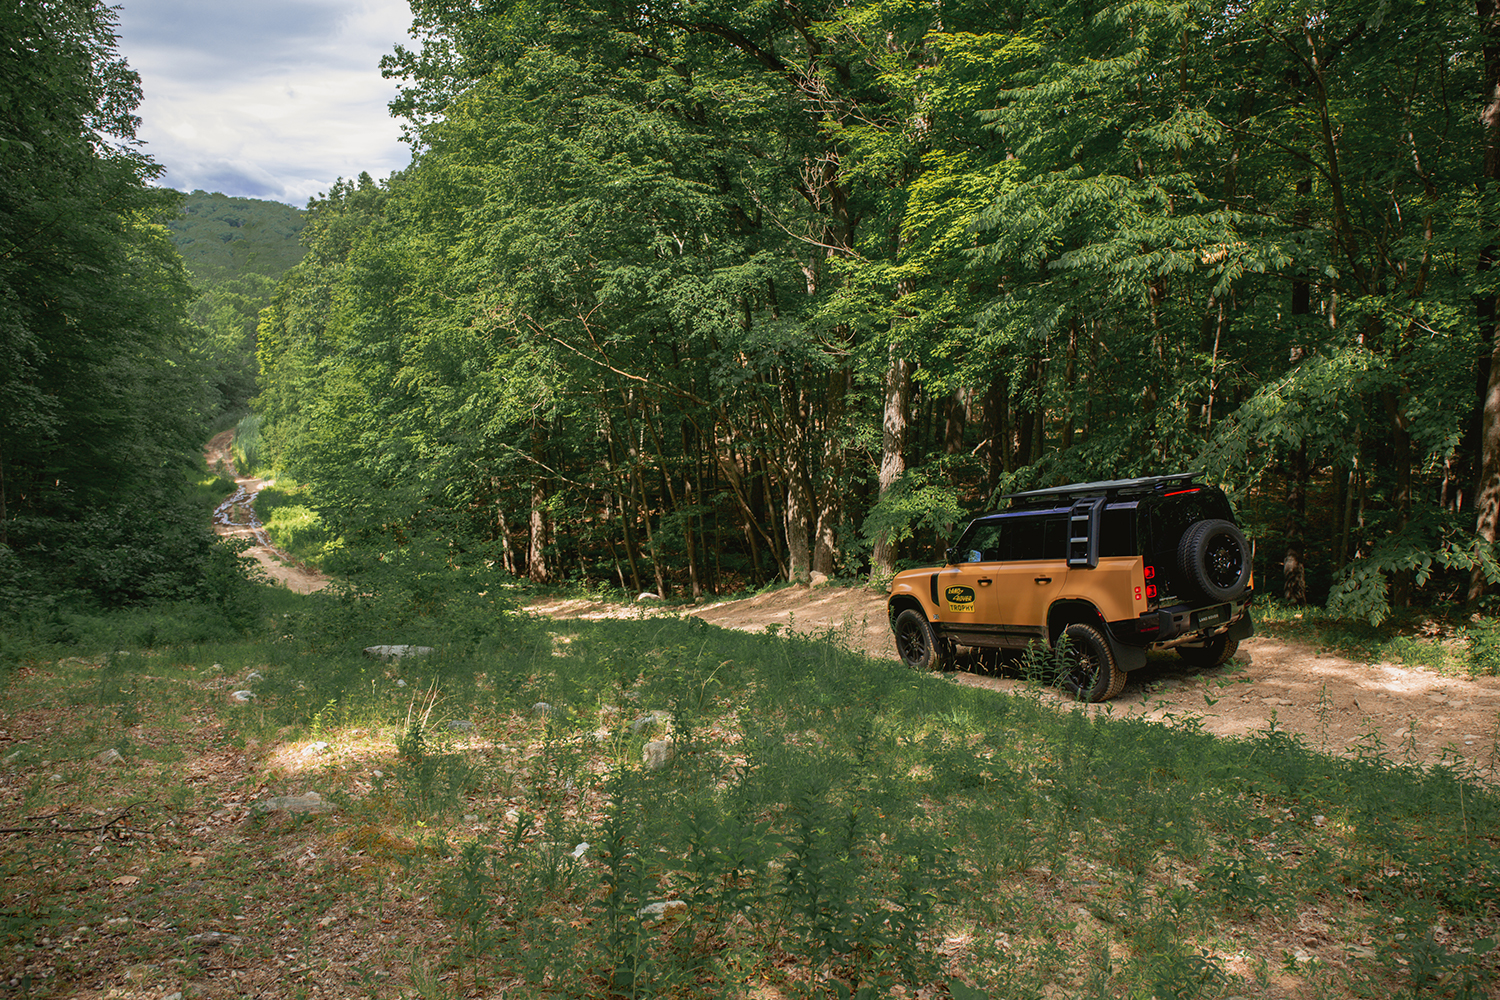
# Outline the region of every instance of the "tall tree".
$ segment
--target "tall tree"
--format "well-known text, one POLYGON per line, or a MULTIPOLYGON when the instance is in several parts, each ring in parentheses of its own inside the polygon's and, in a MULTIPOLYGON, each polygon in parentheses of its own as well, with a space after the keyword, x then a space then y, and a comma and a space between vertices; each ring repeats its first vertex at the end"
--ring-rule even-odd
POLYGON ((197 516, 181 507, 182 466, 195 442, 205 397, 184 349, 182 311, 189 292, 180 261, 158 221, 175 209, 177 195, 148 187, 159 170, 133 143, 140 81, 115 50, 114 12, 95 0, 22 0, 0 8, 0 561, 10 553, 39 578, 116 600, 181 592, 208 543, 206 530, 189 528, 184 519, 197 516))

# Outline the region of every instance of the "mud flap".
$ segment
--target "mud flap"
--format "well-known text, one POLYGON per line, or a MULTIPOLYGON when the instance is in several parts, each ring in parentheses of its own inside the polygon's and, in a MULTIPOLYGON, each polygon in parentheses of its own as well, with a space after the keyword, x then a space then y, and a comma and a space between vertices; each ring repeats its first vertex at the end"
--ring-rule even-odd
POLYGON ((1109 628, 1102 630, 1113 655, 1118 669, 1127 673, 1145 665, 1147 661, 1147 648, 1119 643, 1109 628))
POLYGON ((1227 635, 1235 641, 1241 641, 1256 635, 1250 611, 1247 607, 1245 613, 1238 619, 1230 624, 1227 635))

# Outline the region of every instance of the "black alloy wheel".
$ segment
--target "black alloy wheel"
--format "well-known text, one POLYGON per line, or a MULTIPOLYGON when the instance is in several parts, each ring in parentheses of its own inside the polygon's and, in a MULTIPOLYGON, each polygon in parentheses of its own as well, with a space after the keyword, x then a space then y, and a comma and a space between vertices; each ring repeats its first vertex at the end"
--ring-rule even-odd
POLYGON ((1105 701, 1118 695, 1125 686, 1126 672, 1119 668, 1103 635, 1093 626, 1079 623, 1067 626, 1058 642, 1063 645, 1060 669, 1056 683, 1080 701, 1095 702, 1105 701))
POLYGON ((945 659, 941 645, 930 623, 920 611, 909 608, 898 614, 894 627, 894 635, 897 652, 903 663, 914 669, 935 671, 943 669, 945 659))
POLYGON ((1233 601, 1242 595, 1249 584, 1251 573, 1251 556, 1248 542, 1238 527, 1226 520, 1212 519, 1193 523, 1184 533, 1180 541, 1178 553, 1179 566, 1192 586, 1206 599, 1218 603, 1233 601))

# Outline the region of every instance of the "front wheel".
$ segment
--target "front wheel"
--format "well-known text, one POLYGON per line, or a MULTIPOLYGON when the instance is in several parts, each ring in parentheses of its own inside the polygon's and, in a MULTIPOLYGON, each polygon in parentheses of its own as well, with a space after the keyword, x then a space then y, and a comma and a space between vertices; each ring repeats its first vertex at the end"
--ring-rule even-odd
POLYGON ((894 635, 897 652, 903 663, 914 669, 935 671, 943 669, 945 662, 943 650, 930 623, 921 612, 909 608, 899 613, 894 625, 894 635))
POLYGON ((1177 653, 1189 666, 1199 669, 1210 669, 1223 665, 1233 657, 1238 647, 1238 640, 1230 638, 1227 634, 1215 637, 1200 645, 1184 645, 1175 647, 1177 653))
POLYGON ((1062 665, 1057 678, 1058 685, 1082 701, 1099 702, 1115 697, 1125 686, 1126 672, 1119 668, 1105 638, 1092 626, 1080 623, 1067 626, 1058 641, 1064 646, 1062 654, 1062 665))

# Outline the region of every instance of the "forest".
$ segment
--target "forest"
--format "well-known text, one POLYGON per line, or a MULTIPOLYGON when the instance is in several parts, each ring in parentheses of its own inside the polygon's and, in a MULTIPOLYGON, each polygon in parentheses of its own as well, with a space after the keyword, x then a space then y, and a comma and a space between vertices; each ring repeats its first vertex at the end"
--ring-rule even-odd
POLYGON ((126 603, 190 589, 208 542, 188 533, 175 478, 212 426, 249 402, 262 435, 259 462, 302 486, 343 573, 416 549, 540 582, 602 585, 684 599, 822 577, 880 582, 901 566, 928 562, 955 526, 1016 490, 1065 482, 1191 470, 1228 488, 1253 538, 1261 591, 1376 621, 1401 605, 1479 602, 1500 579, 1493 548, 1500 502, 1500 372, 1494 368, 1500 119, 1500 18, 1492 1, 1211 5, 1193 2, 648 4, 415 1, 412 43, 383 60, 415 157, 391 178, 341 180, 294 219, 150 185, 159 170, 134 139, 139 82, 115 47, 110 12, 83 0, 8 9, 0 202, 0 549, 11 589, 68 589, 126 603), (262 230, 266 250, 236 251, 246 227, 262 230))
POLYGON ((1492 0, 1215 4, 1175 2, 642 4, 416 1, 414 44, 384 59, 415 156, 397 176, 342 182, 310 204, 306 256, 283 281, 258 327, 259 414, 271 461, 303 482, 346 552, 392 550, 418 539, 542 582, 585 581, 685 598, 819 576, 881 580, 902 565, 926 562, 952 527, 1018 488, 1189 470, 1226 485, 1254 535, 1262 590, 1378 621, 1393 605, 1480 599, 1500 578, 1493 551, 1500 482, 1500 375, 1494 370, 1497 206, 1490 188, 1500 170, 1500 23, 1492 0))

